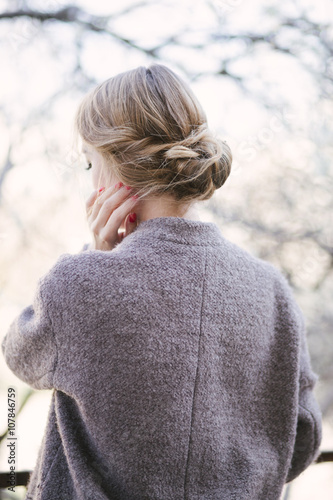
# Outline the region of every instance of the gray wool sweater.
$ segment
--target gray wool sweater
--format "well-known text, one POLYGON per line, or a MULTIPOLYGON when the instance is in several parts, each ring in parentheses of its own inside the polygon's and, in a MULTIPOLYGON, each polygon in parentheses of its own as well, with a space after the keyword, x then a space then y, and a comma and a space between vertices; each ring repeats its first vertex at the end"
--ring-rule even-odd
POLYGON ((36 389, 52 389, 52 397, 47 424, 36 466, 31 476, 26 500, 278 500, 284 484, 305 470, 317 456, 321 439, 321 414, 313 394, 314 385, 317 379, 311 368, 302 313, 285 278, 273 265, 255 257, 226 239, 216 224, 173 217, 157 217, 143 222, 110 252, 84 249, 78 254, 62 254, 50 271, 40 278, 34 300, 12 323, 1 347, 7 363, 18 377, 36 389))

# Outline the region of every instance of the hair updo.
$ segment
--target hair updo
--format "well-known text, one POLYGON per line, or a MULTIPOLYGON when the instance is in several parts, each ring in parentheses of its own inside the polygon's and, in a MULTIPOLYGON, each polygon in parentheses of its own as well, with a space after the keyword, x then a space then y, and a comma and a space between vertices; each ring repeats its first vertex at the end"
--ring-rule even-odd
POLYGON ((153 64, 147 69, 143 67, 119 74, 99 85, 84 98, 77 112, 76 119, 76 127, 82 139, 96 149, 104 158, 108 166, 119 180, 135 189, 139 196, 169 194, 177 200, 190 201, 210 199, 216 189, 223 185, 230 174, 232 155, 228 145, 214 136, 208 128, 206 116, 201 106, 189 87, 172 71, 163 65, 153 64))

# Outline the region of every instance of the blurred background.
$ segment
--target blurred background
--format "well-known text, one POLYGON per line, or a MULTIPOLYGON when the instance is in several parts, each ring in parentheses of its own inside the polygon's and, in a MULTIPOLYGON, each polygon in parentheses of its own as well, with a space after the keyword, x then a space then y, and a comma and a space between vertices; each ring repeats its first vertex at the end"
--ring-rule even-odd
MULTIPOLYGON (((332 216, 333 200, 333 101, 333 4, 331 0, 250 0, 113 0, 78 0, 69 3, 61 0, 0 0, 0 249, 0 342, 10 324, 23 308, 31 304, 37 283, 63 253, 77 253, 91 238, 85 216, 85 202, 92 190, 90 173, 74 143, 73 116, 82 96, 95 85, 117 73, 154 62, 166 64, 189 83, 205 109, 211 129, 229 143, 234 157, 232 172, 227 182, 211 199, 201 204, 202 220, 215 222, 227 238, 253 254, 274 264, 288 279, 306 319, 309 346, 313 367, 320 378, 315 391, 325 420, 322 450, 333 450, 333 310, 332 306, 333 232, 332 216)), ((17 470, 33 470, 44 431, 51 395, 50 391, 33 391, 12 374, 0 357, 0 432, 5 436, 7 425, 7 388, 15 387, 20 410, 17 419, 17 470)), ((333 499, 333 463, 312 465, 284 491, 284 497, 293 500, 333 499)), ((8 472, 7 453, 4 438, 0 446, 0 472, 8 472)), ((1 499, 24 499, 24 487, 17 487, 14 495, 2 489, 1 499)))

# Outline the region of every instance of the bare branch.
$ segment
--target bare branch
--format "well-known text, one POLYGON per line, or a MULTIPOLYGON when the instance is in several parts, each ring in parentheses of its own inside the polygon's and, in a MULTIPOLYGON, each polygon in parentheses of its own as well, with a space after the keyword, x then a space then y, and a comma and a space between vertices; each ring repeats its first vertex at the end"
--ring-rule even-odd
POLYGON ((7 156, 3 167, 0 173, 0 204, 1 206, 2 196, 2 189, 5 178, 8 173, 14 166, 14 164, 11 159, 12 148, 11 144, 8 149, 7 156))
MULTIPOLYGON (((107 28, 110 19, 123 15, 126 11, 122 11, 118 14, 107 16, 95 16, 88 14, 81 8, 74 6, 68 6, 57 11, 49 12, 42 12, 38 10, 24 9, 13 11, 8 11, 0 14, 0 19, 16 19, 26 17, 37 20, 43 23, 51 21, 56 21, 76 24, 82 27, 86 30, 98 33, 104 33, 113 37, 113 38, 129 47, 144 53, 153 58, 158 58, 156 50, 152 49, 147 49, 137 44, 132 40, 122 36, 107 28)), ((127 8, 126 13, 133 9, 127 8)))

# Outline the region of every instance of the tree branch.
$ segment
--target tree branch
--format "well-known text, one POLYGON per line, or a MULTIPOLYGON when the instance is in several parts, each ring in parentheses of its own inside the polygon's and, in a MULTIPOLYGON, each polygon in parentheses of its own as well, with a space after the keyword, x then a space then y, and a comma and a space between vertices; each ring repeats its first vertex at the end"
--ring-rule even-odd
POLYGON ((132 40, 122 36, 107 28, 110 19, 114 18, 129 12, 129 8, 114 15, 106 16, 95 16, 88 14, 81 8, 74 6, 69 6, 57 11, 51 12, 42 12, 38 10, 26 9, 22 9, 14 11, 8 11, 0 14, 0 19, 14 20, 15 19, 28 17, 28 18, 37 20, 43 23, 50 21, 57 21, 67 23, 74 23, 89 31, 100 33, 104 33, 111 36, 120 42, 131 48, 133 48, 153 58, 158 58, 158 56, 155 49, 148 49, 138 45, 132 40))

